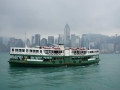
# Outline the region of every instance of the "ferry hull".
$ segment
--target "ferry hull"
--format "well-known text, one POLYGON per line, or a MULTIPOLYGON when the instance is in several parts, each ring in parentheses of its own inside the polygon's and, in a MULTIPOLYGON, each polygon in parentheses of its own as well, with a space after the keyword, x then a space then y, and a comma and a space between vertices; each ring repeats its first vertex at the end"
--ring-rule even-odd
POLYGON ((8 61, 11 67, 12 66, 25 67, 54 67, 67 66, 84 66, 92 64, 98 64, 99 63, 99 59, 96 60, 84 61, 83 61, 76 63, 71 62, 63 63, 59 64, 61 63, 46 62, 30 61, 24 61, 20 60, 22 61, 16 60, 10 60, 8 61))

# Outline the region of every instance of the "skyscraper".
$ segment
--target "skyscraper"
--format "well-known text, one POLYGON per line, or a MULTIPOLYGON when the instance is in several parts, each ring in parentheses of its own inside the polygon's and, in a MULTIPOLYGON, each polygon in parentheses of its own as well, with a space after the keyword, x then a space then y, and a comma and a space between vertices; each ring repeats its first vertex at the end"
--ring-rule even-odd
POLYGON ((54 44, 54 36, 48 36, 48 46, 50 46, 54 44))
POLYGON ((66 23, 64 30, 64 46, 66 47, 70 47, 70 28, 68 24, 66 23))
POLYGON ((26 43, 27 47, 30 47, 30 40, 28 39, 27 38, 26 43))
POLYGON ((58 44, 64 44, 64 35, 63 34, 59 34, 58 39, 58 44))
POLYGON ((35 42, 35 39, 33 35, 31 38, 31 46, 34 46, 35 42))
POLYGON ((47 46, 47 39, 46 38, 42 38, 41 42, 41 46, 47 46))
POLYGON ((55 44, 58 45, 58 37, 56 37, 55 40, 55 44))
POLYGON ((82 34, 81 45, 82 47, 86 47, 87 50, 89 47, 89 43, 90 39, 89 38, 86 34, 82 34))
POLYGON ((71 47, 76 47, 76 38, 75 34, 71 34, 71 47))
POLYGON ((40 46, 40 34, 35 34, 35 46, 40 46))
POLYGON ((76 36, 76 47, 80 47, 80 36, 76 36))

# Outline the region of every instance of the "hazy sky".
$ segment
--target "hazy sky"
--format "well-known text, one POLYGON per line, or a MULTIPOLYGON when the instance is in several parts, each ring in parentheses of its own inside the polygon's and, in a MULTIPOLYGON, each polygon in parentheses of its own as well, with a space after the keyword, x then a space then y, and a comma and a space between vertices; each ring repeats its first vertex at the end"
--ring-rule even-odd
POLYGON ((0 36, 4 36, 11 37, 21 38, 25 37, 25 32, 27 32, 27 37, 29 37, 36 34, 41 34, 42 37, 47 37, 45 36, 51 35, 58 36, 58 34, 62 34, 64 33, 64 29, 66 22, 67 22, 70 27, 70 31, 72 35, 73 34, 80 35, 85 33, 87 34, 91 33, 102 34, 111 36, 116 34, 120 35, 120 0, 0 0, 0 36))

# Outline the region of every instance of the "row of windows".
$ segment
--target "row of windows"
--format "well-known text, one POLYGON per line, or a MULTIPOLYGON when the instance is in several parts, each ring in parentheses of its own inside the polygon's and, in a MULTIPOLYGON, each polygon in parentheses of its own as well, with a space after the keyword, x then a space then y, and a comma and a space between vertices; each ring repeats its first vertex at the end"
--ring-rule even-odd
POLYGON ((98 53, 100 51, 88 51, 88 53, 98 53))
MULTIPOLYGON (((81 54, 82 53, 86 54, 87 53, 87 51, 72 51, 72 53, 81 54)), ((98 53, 100 51, 88 51, 88 54, 89 53, 98 53)))
POLYGON ((52 50, 44 50, 45 55, 46 54, 51 53, 57 53, 55 54, 60 53, 64 53, 64 51, 60 50, 54 50, 56 51, 52 50))
POLYGON ((92 57, 72 57, 72 60, 78 60, 83 59, 81 60, 86 60, 92 57))
POLYGON ((26 50, 26 52, 30 52, 39 53, 39 52, 42 53, 42 50, 35 50, 29 49, 12 49, 12 52, 25 52, 25 51, 26 50))
POLYGON ((79 54, 84 53, 84 54, 88 52, 86 51, 72 51, 72 53, 76 53, 79 54))

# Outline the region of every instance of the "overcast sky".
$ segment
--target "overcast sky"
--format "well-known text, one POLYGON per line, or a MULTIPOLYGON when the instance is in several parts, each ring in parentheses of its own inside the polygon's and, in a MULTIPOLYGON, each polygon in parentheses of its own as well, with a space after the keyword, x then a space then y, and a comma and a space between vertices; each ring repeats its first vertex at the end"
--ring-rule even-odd
POLYGON ((4 36, 11 37, 21 38, 25 37, 25 32, 27 32, 27 37, 29 37, 29 38, 33 35, 37 34, 41 34, 41 37, 46 37, 50 35, 58 36, 58 34, 62 34, 64 33, 64 29, 66 22, 67 22, 70 27, 70 30, 71 34, 75 34, 77 35, 93 33, 98 34, 102 34, 112 36, 116 34, 120 35, 120 0, 0 0, 0 36, 4 36))

